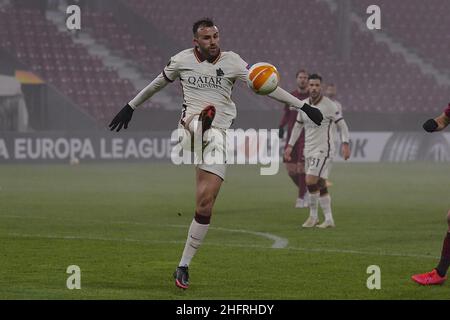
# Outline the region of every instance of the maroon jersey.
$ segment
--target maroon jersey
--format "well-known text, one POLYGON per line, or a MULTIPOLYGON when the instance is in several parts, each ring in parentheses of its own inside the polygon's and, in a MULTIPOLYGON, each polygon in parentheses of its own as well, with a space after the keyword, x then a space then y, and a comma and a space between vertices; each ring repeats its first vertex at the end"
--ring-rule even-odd
POLYGON ((449 102, 448 106, 444 111, 445 115, 449 118, 450 118, 450 104, 449 102))
MULTIPOLYGON (((284 113, 280 123, 279 127, 284 127, 287 125, 288 128, 287 133, 287 141, 289 141, 293 128, 295 124, 298 113, 298 110, 285 105, 284 109, 284 113)), ((290 162, 297 162, 304 161, 303 157, 304 141, 304 129, 301 134, 295 145, 293 146, 292 159, 290 162)), ((303 100, 309 97, 309 93, 301 93, 297 90, 291 91, 291 94, 296 97, 300 100, 303 100)))

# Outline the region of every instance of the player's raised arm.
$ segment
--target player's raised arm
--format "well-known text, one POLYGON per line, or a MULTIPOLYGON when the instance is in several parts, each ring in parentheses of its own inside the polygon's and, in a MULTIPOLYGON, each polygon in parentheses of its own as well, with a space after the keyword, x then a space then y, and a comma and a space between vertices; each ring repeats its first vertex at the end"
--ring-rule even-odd
POLYGON ((161 73, 146 87, 141 91, 126 105, 122 108, 109 125, 110 130, 112 131, 117 128, 117 132, 121 130, 122 128, 127 129, 129 121, 131 120, 134 110, 143 103, 150 98, 156 93, 162 89, 169 83, 173 82, 179 75, 175 56, 173 57, 161 73))
POLYGON ((442 114, 437 117, 436 118, 427 120, 423 125, 424 130, 428 132, 431 132, 440 131, 446 128, 450 123, 450 102, 447 108, 446 108, 442 114))
MULTIPOLYGON (((303 111, 312 121, 318 125, 320 125, 323 119, 323 116, 320 110, 309 105, 301 101, 280 87, 278 86, 275 90, 268 94, 269 97, 273 99, 286 105, 291 106, 298 109, 303 111)), ((255 68, 257 64, 250 68, 248 64, 237 55, 236 54, 238 68, 237 77, 246 83, 249 75, 249 69, 255 68)), ((275 68, 269 64, 266 64, 273 68, 275 68)), ((254 81, 258 81, 260 80, 255 80, 251 79, 254 81)), ((256 75, 255 79, 258 77, 256 75)))
POLYGON ((134 98, 122 108, 109 125, 111 131, 117 128, 117 132, 121 130, 122 128, 127 129, 129 121, 131 120, 134 110, 157 92, 166 86, 168 82, 163 76, 161 72, 150 84, 137 94, 135 98, 134 98))
POLYGON ((323 119, 323 116, 321 112, 318 108, 313 107, 308 104, 301 101, 280 87, 278 87, 271 93, 267 95, 275 100, 293 107, 298 109, 304 112, 312 121, 318 125, 320 125, 323 119))

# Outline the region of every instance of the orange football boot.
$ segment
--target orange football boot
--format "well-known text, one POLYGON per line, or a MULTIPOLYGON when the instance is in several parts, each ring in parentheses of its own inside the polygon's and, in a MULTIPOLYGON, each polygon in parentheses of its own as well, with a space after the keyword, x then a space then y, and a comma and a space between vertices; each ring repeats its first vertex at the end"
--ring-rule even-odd
POLYGON ((442 284, 446 281, 447 277, 448 276, 441 277, 436 270, 437 269, 434 269, 430 272, 429 272, 421 274, 417 274, 412 276, 412 280, 419 284, 424 285, 438 285, 442 284))

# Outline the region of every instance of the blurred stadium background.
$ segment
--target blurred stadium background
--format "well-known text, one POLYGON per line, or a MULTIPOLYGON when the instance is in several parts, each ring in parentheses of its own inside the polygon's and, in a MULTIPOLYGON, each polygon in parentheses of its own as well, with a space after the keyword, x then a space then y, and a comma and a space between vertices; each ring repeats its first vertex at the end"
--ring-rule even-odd
MULTIPOLYGON (((342 104, 351 129, 369 131, 392 130, 396 131, 417 130, 423 117, 440 111, 447 104, 450 85, 450 42, 448 13, 450 9, 450 3, 444 0, 376 1, 382 12, 382 30, 368 30, 366 25, 368 1, 341 1, 287 0, 281 5, 275 1, 263 0, 241 1, 208 1, 207 5, 200 5, 195 1, 174 0, 169 2, 156 0, 105 1, 99 0, 80 1, 82 12, 81 31, 68 32, 65 24, 67 1, 14 0, 1 2, 0 16, 1 32, 0 55, 0 74, 14 77, 20 81, 29 117, 25 127, 30 131, 104 129, 114 113, 159 73, 171 56, 183 49, 191 46, 191 24, 200 17, 207 16, 213 17, 220 28, 223 49, 238 52, 249 64, 265 60, 276 65, 281 72, 282 86, 290 90, 295 89, 295 74, 299 67, 322 74, 326 82, 338 84, 338 99, 342 104)), ((133 122, 130 130, 166 130, 174 125, 180 115, 181 91, 178 85, 172 85, 153 99, 133 122)), ((256 97, 241 86, 234 94, 239 113, 235 126, 258 128, 276 127, 281 107, 262 97, 256 97)), ((17 130, 17 107, 7 107, 2 101, 2 130, 17 130)))
MULTIPOLYGON (((282 88, 295 90, 295 73, 301 68, 322 74, 325 83, 335 83, 352 137, 352 161, 370 164, 339 164, 333 170, 335 217, 339 228, 327 234, 297 233, 304 216, 292 208, 296 193, 283 169, 277 176, 262 181, 257 171, 246 167, 230 170, 230 181, 217 205, 217 226, 273 233, 287 237, 292 245, 313 249, 268 254, 265 243, 241 234, 237 238, 212 230, 212 247, 207 244, 197 260, 215 269, 229 263, 227 255, 249 267, 235 266, 221 275, 226 284, 221 289, 200 276, 215 277, 212 271, 199 263, 193 277, 199 284, 190 298, 441 298, 443 291, 415 291, 413 284, 405 285, 410 274, 432 266, 440 251, 450 188, 446 175, 450 158, 450 134, 427 135, 420 129, 424 120, 440 114, 450 100, 450 0, 280 0, 209 0, 92 0, 86 1, 0 0, 0 165, 0 191, 0 207, 2 246, 0 298, 187 298, 166 288, 186 234, 184 229, 159 230, 153 224, 188 225, 193 207, 192 168, 174 170, 169 161, 168 139, 180 116, 182 99, 180 86, 172 83, 135 113, 127 133, 111 134, 106 127, 118 110, 159 73, 172 55, 191 46, 193 21, 206 16, 213 18, 220 29, 222 50, 235 51, 250 64, 266 60, 279 68, 282 88), (64 287, 65 275, 49 275, 75 260, 84 261, 92 290, 73 296, 64 287), (375 250, 390 273, 386 291, 373 295, 364 287, 369 250, 375 250), (66 30, 66 7, 72 3, 81 6, 81 31, 66 30), (373 3, 381 6, 381 30, 368 30, 366 8, 373 3), (274 279, 262 284, 251 281, 254 271, 267 261, 273 262, 258 276, 274 279), (319 276, 310 281, 279 276, 298 273, 298 268, 319 276), (353 266, 363 287, 352 285, 346 280, 354 279, 353 266), (218 245, 226 242, 237 247, 222 248, 223 256, 215 252, 218 245), (75 168, 52 163, 73 163, 74 157, 83 164, 75 168), (108 248, 108 239, 140 238, 116 243, 108 248), (126 157, 124 150, 132 139, 137 145, 126 157), (255 244, 257 249, 242 248, 242 242, 255 244), (239 292, 225 289, 240 286, 246 289, 239 292), (37 274, 28 274, 29 266, 34 266, 37 274), (348 255, 356 252, 355 259, 349 262, 348 255), (127 226, 119 224, 122 219, 129 219, 127 226), (280 219, 272 213, 286 214, 280 219), (330 246, 341 249, 327 252, 330 246), (414 233, 414 240, 404 243, 414 233), (100 161, 89 166, 82 163, 100 161)), ((272 100, 254 95, 240 83, 232 94, 239 112, 233 128, 278 128, 283 108, 272 100)))

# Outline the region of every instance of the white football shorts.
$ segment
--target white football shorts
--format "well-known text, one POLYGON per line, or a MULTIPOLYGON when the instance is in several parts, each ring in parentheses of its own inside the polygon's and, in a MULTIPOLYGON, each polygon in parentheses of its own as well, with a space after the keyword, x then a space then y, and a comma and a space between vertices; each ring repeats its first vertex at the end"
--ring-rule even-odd
POLYGON ((310 175, 318 177, 325 179, 328 179, 332 164, 332 159, 329 157, 316 157, 312 156, 314 157, 307 157, 305 160, 305 171, 307 175, 310 175))
POLYGON ((194 158, 196 167, 202 170, 209 172, 218 176, 223 180, 225 180, 226 168, 227 144, 226 137, 226 129, 213 127, 205 133, 203 140, 198 143, 194 140, 194 136, 191 132, 191 130, 187 131, 182 124, 179 124, 179 129, 185 129, 179 131, 184 133, 180 139, 182 146, 185 151, 195 153, 194 158), (195 146, 201 146, 201 149, 195 146))

